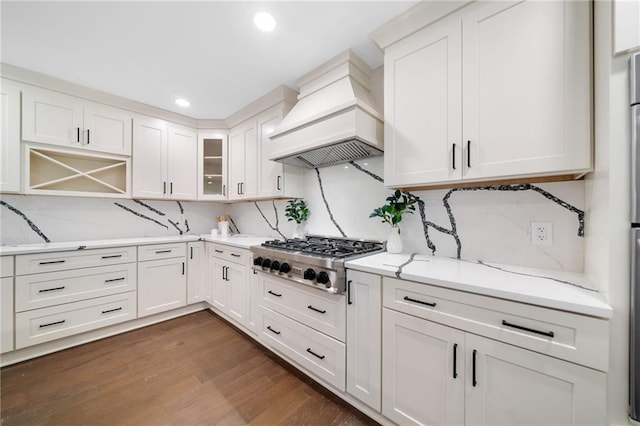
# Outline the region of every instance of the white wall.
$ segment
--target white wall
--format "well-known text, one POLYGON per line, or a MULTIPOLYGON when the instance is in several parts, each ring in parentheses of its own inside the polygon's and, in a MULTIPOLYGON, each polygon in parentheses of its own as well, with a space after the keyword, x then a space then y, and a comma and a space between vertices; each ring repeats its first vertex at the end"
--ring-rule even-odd
POLYGON ((185 234, 187 230, 185 219, 189 227, 188 234, 196 234, 209 233, 211 228, 216 225, 216 217, 224 213, 227 209, 225 205, 205 202, 183 202, 179 204, 175 201, 142 201, 156 211, 130 200, 103 198, 3 195, 1 201, 8 204, 0 206, 0 244, 7 245, 40 243, 44 242, 43 237, 38 235, 24 218, 8 207, 15 208, 34 224, 51 242, 57 242, 137 237, 150 237, 181 234, 177 227, 185 234), (148 218, 143 218, 116 205, 117 203, 148 218), (185 211, 181 215, 180 205, 185 211))
MULTIPOLYGON (((578 236, 579 223, 577 215, 532 190, 510 191, 495 191, 481 190, 453 192, 449 200, 461 245, 461 258, 566 271, 583 271, 584 238, 578 236), (530 241, 530 222, 551 222, 553 226, 553 246, 533 246, 530 241)), ((350 164, 319 169, 325 197, 338 227, 332 221, 323 199, 315 170, 307 170, 304 175, 304 194, 311 212, 307 227, 309 234, 341 236, 338 226, 349 237, 386 240, 391 228, 376 218, 368 218, 373 209, 383 204, 392 191, 367 174, 350 164)), ((278 235, 261 216, 253 202, 231 205, 231 213, 242 233, 278 235)), ((412 215, 405 215, 400 228, 406 252, 431 253, 426 240, 420 215, 418 211, 412 215)), ((425 203, 425 219, 448 229, 453 227, 442 201, 448 190, 414 191, 425 203)), ((584 209, 584 181, 541 184, 537 186, 580 209, 584 209)), ((436 256, 457 257, 457 247, 454 238, 431 227, 428 234, 436 248, 436 256)), ((281 232, 288 237, 292 236, 293 226, 284 215, 286 201, 276 201, 281 232)), ((383 176, 383 160, 379 157, 355 162, 362 167, 378 176, 383 176)), ((259 207, 274 227, 275 214, 272 202, 257 202, 259 207)))

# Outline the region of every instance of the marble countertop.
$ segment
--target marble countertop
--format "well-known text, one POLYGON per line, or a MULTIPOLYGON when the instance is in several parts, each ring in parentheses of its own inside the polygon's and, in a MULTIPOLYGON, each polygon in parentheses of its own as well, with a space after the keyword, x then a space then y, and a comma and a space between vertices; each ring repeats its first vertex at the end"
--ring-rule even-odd
POLYGON ((490 263, 475 262, 423 255, 381 253, 346 262, 346 268, 428 284, 521 302, 556 309, 603 318, 612 318, 613 310, 605 301, 601 294, 596 291, 583 274, 559 271, 554 271, 490 263))
POLYGON ((208 234, 201 235, 190 235, 159 237, 146 237, 119 239, 78 241, 17 245, 0 246, 0 255, 16 255, 36 253, 64 251, 83 249, 92 249, 140 245, 144 245, 168 243, 182 242, 205 241, 223 244, 246 249, 253 245, 258 245, 272 238, 241 234, 224 237, 219 236, 215 237, 208 234))

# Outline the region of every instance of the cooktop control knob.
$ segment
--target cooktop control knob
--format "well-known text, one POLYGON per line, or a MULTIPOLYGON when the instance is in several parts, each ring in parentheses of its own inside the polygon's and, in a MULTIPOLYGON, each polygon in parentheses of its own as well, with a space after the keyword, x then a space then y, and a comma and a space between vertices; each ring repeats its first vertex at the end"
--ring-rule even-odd
POLYGON ((317 282, 321 284, 327 284, 329 281, 329 276, 326 272, 322 271, 318 273, 317 278, 317 282))
POLYGON ((257 266, 261 266, 263 261, 263 259, 262 257, 258 257, 254 259, 253 264, 257 266))
POLYGON ((265 268, 269 268, 271 265, 271 260, 267 258, 262 261, 262 267, 265 268))
POLYGON ((280 272, 285 273, 285 274, 290 272, 291 271, 291 267, 289 263, 283 262, 280 266, 280 272))
POLYGON ((273 271, 278 271, 280 267, 280 262, 276 260, 274 260, 271 265, 270 269, 273 271))
POLYGON ((303 275, 303 278, 307 280, 313 280, 316 278, 316 274, 314 270, 310 268, 306 269, 303 275))

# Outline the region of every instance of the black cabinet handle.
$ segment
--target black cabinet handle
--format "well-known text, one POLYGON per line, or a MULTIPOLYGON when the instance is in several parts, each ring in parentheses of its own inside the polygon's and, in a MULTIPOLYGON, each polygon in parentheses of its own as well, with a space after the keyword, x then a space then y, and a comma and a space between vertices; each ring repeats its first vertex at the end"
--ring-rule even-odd
POLYGON ((279 331, 277 331, 273 329, 269 326, 267 326, 267 329, 273 333, 277 335, 279 335, 282 333, 279 331))
POLYGON ((66 322, 66 320, 60 320, 62 321, 58 321, 46 324, 39 325, 39 328, 43 328, 56 325, 62 324, 66 322))
POLYGON ((190 247, 190 259, 193 259, 193 247, 190 247))
POLYGON ((87 129, 87 144, 90 144, 90 129, 87 129))
POLYGON ((505 320, 502 320, 502 325, 513 328, 533 333, 546 336, 552 338, 555 336, 554 332, 552 331, 546 332, 537 330, 522 326, 510 323, 505 320))
POLYGON ((217 253, 223 253, 223 251, 221 250, 215 249, 213 250, 217 253))
POLYGON ((453 347, 453 378, 456 379, 457 377, 457 350, 458 344, 454 344, 453 347))
POLYGON ((240 189, 240 183, 238 183, 237 186, 237 194, 239 195, 241 194, 240 189))
POLYGON ((319 355, 311 350, 311 348, 307 348, 306 351, 311 354, 315 356, 320 359, 324 359, 326 357, 323 355, 319 355))
POLYGON ((282 178, 281 176, 277 176, 277 190, 281 190, 281 178, 282 178))
POLYGON ((456 163, 455 159, 456 151, 456 143, 453 143, 452 156, 452 169, 455 170, 456 170, 456 163))
POLYGON ((319 313, 324 314, 328 311, 325 310, 321 310, 316 308, 311 305, 308 305, 308 309, 315 311, 319 313))
POLYGON ((241 182, 240 185, 241 190, 241 194, 244 195, 244 182, 241 182))
POLYGON ((155 251, 156 254, 170 253, 173 250, 158 250, 160 251, 155 251))
POLYGON ((470 151, 471 143, 469 139, 467 142, 467 168, 470 168, 471 166, 470 151))
POLYGON ((241 255, 239 254, 233 253, 229 254, 234 257, 241 257, 241 255))
POLYGON ((283 294, 279 294, 274 292, 270 290, 269 289, 268 294, 270 294, 277 297, 281 297, 282 295, 283 294))
POLYGON ((426 302, 411 298, 407 296, 404 296, 404 300, 432 307, 436 307, 436 303, 432 303, 426 302))
POLYGON ((476 387, 477 385, 476 372, 476 364, 477 354, 477 350, 474 349, 472 353, 472 383, 473 387, 476 387))
POLYGON ((185 275, 185 262, 182 262, 182 275, 185 275))
POLYGON ((222 195, 225 196, 226 196, 226 185, 223 185, 222 188, 222 195))
POLYGON ((352 304, 351 295, 351 288, 352 280, 348 280, 347 283, 347 302, 350 306, 352 304))
POLYGON ((227 266, 222 266, 222 279, 226 281, 227 281, 226 275, 225 275, 227 266))
POLYGON ((102 311, 102 315, 103 314, 119 311, 123 309, 124 308, 120 307, 118 308, 102 311))
POLYGON ((59 264, 64 263, 65 263, 65 260, 56 260, 58 261, 53 261, 39 262, 39 265, 59 264))
POLYGON ((166 194, 166 181, 163 181, 163 194, 166 194))
POLYGON ((170 182, 170 194, 173 194, 173 182, 170 182))
POLYGON ((63 286, 61 287, 51 288, 47 289, 43 289, 39 290, 39 293, 44 293, 52 291, 62 290, 66 288, 67 287, 63 286))
POLYGON ((105 280, 105 283, 120 281, 126 280, 125 279, 125 277, 121 277, 117 278, 105 280))
POLYGON ((77 142, 80 143, 80 127, 77 127, 77 142))
POLYGON ((101 259, 108 259, 115 258, 119 258, 123 256, 122 254, 117 254, 119 255, 114 255, 102 256, 101 259))

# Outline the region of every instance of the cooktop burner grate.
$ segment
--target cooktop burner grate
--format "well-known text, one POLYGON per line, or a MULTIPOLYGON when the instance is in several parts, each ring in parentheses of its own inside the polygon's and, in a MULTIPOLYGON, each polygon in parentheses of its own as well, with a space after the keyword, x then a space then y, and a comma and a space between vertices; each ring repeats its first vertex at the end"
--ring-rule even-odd
POLYGON ((305 239, 272 240, 261 244, 264 247, 287 251, 293 251, 305 254, 337 258, 342 258, 381 250, 384 248, 384 244, 380 242, 343 239, 326 237, 310 236, 305 239))

